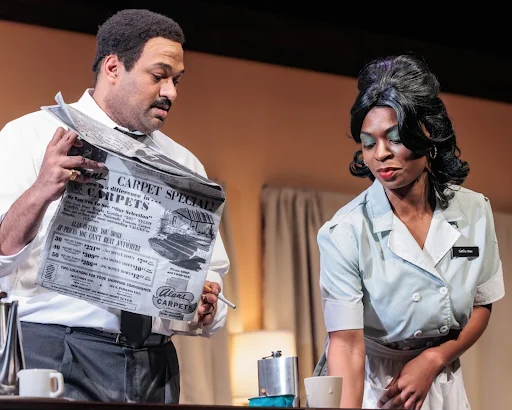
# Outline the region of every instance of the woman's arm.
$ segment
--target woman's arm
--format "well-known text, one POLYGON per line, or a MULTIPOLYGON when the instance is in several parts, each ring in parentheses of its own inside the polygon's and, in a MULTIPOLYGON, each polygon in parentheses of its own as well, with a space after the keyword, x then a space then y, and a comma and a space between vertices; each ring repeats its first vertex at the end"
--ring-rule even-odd
POLYGON ((343 376, 343 390, 341 404, 341 408, 361 408, 363 397, 365 369, 365 347, 363 333, 362 329, 345 330, 329 332, 329 344, 327 357, 328 367, 328 375, 343 376))
POLYGON ((481 336, 488 325, 491 313, 491 305, 484 306, 475 306, 467 324, 460 333, 457 339, 447 341, 439 346, 426 350, 423 354, 428 355, 433 360, 440 365, 441 368, 447 365, 460 356, 474 344, 481 336))

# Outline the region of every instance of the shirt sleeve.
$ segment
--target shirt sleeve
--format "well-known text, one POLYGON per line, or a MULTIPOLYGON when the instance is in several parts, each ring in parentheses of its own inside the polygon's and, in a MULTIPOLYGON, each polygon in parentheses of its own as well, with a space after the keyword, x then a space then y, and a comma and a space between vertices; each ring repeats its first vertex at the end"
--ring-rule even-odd
POLYGON ((483 268, 477 289, 475 295, 474 306, 490 304, 504 297, 505 292, 502 265, 499 253, 499 248, 495 230, 494 219, 490 202, 486 197, 484 204, 485 208, 485 238, 486 236, 483 268))
POLYGON ((320 229, 317 237, 320 253, 320 287, 325 324, 328 332, 353 329, 362 329, 364 324, 363 315, 363 299, 362 283, 359 273, 359 252, 353 227, 348 224, 338 224, 329 222, 320 229))
MULTIPOLYGON (((33 183, 37 177, 37 173, 35 169, 35 159, 31 153, 30 149, 32 148, 30 142, 26 140, 25 135, 16 122, 8 122, 0 132, 0 174, 2 178, 0 193, 0 225, 12 205, 33 183)), ((16 269, 26 261, 32 252, 33 242, 31 242, 14 255, 0 255, 0 277, 4 277, 16 271, 16 269)))
MULTIPOLYGON (((209 270, 206 279, 211 282, 217 282, 223 289, 223 279, 229 269, 230 263, 225 250, 220 231, 219 232, 216 241, 209 270)), ((211 337, 223 327, 226 321, 228 312, 228 306, 222 301, 218 299, 217 306, 217 311, 212 323, 207 326, 203 326, 202 336, 207 337, 211 337)))
MULTIPOLYGON (((33 248, 33 241, 28 244, 17 253, 13 255, 0 255, 0 278, 8 275, 15 271, 25 260, 27 260, 31 253, 33 248)), ((5 214, 0 216, 0 225, 5 215, 5 214)))

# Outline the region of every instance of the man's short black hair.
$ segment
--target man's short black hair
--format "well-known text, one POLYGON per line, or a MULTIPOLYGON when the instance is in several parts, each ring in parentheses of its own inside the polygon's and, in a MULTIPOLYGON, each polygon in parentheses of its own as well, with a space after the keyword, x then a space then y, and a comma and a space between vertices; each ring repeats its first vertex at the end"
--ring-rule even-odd
POLYGON ((100 26, 97 35, 97 46, 92 68, 95 74, 95 80, 97 78, 102 60, 107 56, 113 54, 117 55, 120 60, 128 71, 130 71, 141 55, 146 42, 151 39, 157 37, 162 37, 179 43, 183 45, 185 41, 184 34, 178 23, 169 17, 158 13, 143 9, 126 9, 117 12, 113 15, 100 26))

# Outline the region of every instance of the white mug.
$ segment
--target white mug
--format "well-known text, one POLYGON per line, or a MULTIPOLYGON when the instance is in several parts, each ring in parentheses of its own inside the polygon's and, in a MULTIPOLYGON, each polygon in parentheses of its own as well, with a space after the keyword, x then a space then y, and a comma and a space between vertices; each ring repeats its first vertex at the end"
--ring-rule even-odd
POLYGON ((55 398, 61 396, 64 392, 64 381, 62 373, 52 369, 23 369, 17 372, 17 377, 19 381, 19 396, 30 397, 46 397, 55 398))
POLYGON ((340 376, 318 376, 314 377, 305 378, 304 382, 307 399, 307 406, 313 408, 339 408, 341 403, 341 399, 343 382, 343 378, 340 376))

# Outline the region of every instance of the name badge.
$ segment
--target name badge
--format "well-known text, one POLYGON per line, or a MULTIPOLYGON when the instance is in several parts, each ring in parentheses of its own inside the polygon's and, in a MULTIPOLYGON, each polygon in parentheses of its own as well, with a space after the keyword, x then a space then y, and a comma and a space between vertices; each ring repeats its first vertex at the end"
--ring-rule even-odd
POLYGON ((479 256, 479 249, 476 245, 475 247, 453 247, 452 250, 452 256, 453 258, 457 257, 461 257, 474 258, 479 256))

